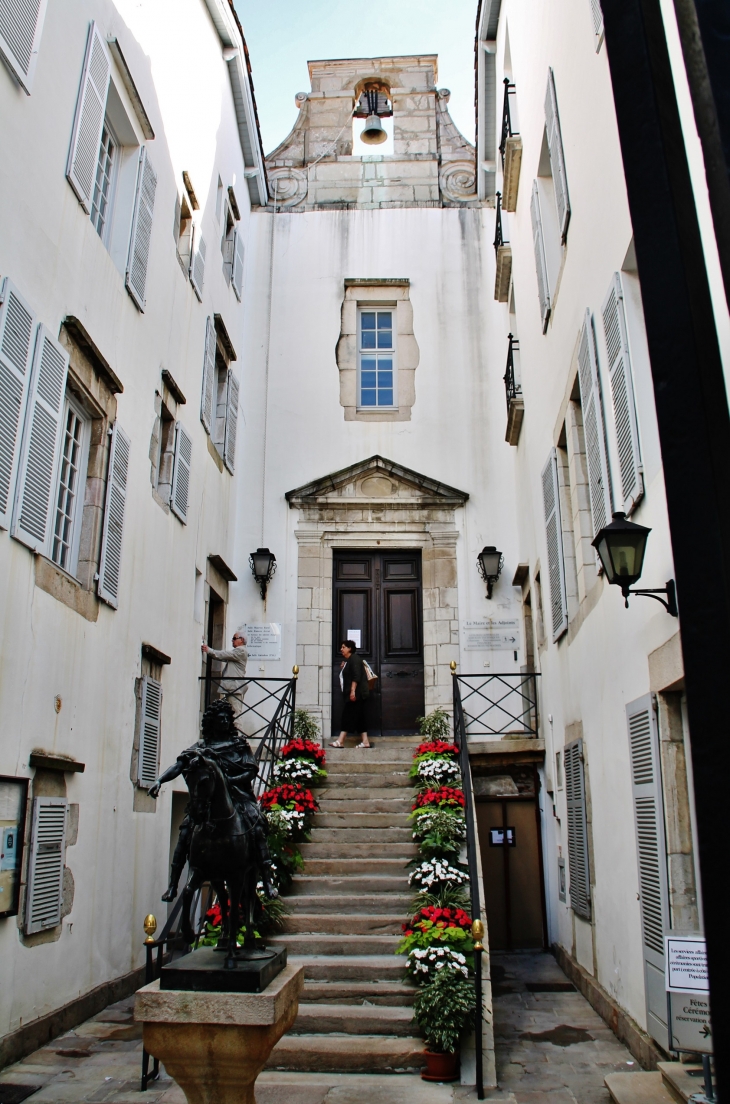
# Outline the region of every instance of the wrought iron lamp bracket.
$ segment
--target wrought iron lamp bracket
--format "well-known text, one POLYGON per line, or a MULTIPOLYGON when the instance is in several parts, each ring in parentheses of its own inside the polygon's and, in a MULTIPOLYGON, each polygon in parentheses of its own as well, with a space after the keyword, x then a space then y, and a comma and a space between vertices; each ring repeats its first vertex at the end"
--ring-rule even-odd
POLYGON ((629 596, 648 596, 660 602, 671 616, 678 617, 678 609, 676 599, 676 586, 674 580, 668 580, 666 584, 665 588, 645 589, 636 589, 622 588, 622 593, 625 600, 625 608, 629 608, 629 596), (658 596, 662 594, 667 594, 667 601, 658 596))

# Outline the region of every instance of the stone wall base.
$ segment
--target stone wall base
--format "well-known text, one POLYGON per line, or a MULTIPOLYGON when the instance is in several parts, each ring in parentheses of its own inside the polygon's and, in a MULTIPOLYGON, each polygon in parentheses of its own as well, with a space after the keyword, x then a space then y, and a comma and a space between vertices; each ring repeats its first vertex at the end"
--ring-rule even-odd
POLYGON ((667 1061, 668 1057, 662 1049, 607 992, 563 947, 556 943, 551 947, 558 963, 565 974, 612 1030, 619 1040, 624 1043, 641 1066, 647 1070, 656 1070, 658 1061, 667 1061))

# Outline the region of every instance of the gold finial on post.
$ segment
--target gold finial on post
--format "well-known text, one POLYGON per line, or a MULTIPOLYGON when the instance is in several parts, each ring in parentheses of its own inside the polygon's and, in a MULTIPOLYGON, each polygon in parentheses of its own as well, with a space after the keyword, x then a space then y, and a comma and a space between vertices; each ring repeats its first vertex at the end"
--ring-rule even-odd
POLYGON ((299 671, 299 667, 296 663, 292 668, 292 673, 294 678, 297 679, 299 671))
POLYGON ((154 934, 157 928, 157 922, 155 916, 150 913, 145 917, 143 926, 147 937, 144 942, 147 943, 154 943, 154 934))
POLYGON ((474 940, 474 951, 483 951, 484 949, 482 942, 485 930, 483 923, 480 919, 477 919, 472 922, 472 937, 474 940))
POLYGON ((457 662, 453 659, 450 663, 450 668, 453 675, 456 671, 457 667, 457 662))

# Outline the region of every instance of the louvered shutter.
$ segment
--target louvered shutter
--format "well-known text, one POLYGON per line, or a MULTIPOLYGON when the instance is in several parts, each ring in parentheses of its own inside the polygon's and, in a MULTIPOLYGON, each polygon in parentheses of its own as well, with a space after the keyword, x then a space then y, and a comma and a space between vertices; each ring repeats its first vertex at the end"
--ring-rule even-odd
POLYGON ((234 232, 232 272, 232 285, 238 300, 241 301, 243 285, 244 261, 244 250, 242 236, 238 227, 234 232))
POLYGON ((69 181, 86 212, 90 213, 111 71, 111 64, 105 43, 93 21, 90 28, 66 172, 69 181))
POLYGON ((562 241, 566 238, 571 211, 568 190, 563 146, 553 71, 549 68, 545 102, 546 132, 558 214, 558 220, 562 241))
POLYGON ((215 376, 216 336, 214 321, 213 317, 207 317, 202 384, 201 397, 201 420, 206 430, 210 434, 212 425, 215 376))
POLYGON ((138 764, 138 781, 141 786, 149 787, 154 783, 157 777, 159 761, 161 722, 162 684, 148 676, 144 676, 142 680, 141 709, 141 722, 138 764))
POLYGON ((181 521, 186 522, 189 498, 192 441, 181 422, 176 423, 174 459, 170 505, 171 509, 181 521))
POLYGON ((668 1047, 665 981, 664 938, 669 928, 669 915, 666 850, 658 732, 652 694, 647 694, 626 706, 629 741, 637 847, 648 1031, 664 1048, 668 1047))
POLYGON ((21 449, 22 425, 31 378, 30 361, 35 325, 35 313, 7 277, 2 285, 2 299, 0 303, 0 527, 10 528, 17 473, 21 449))
POLYGON ((179 244, 180 230, 180 224, 182 211, 180 199, 176 195, 175 202, 173 232, 173 237, 177 248, 179 244))
POLYGON ((0 52, 11 70, 27 94, 31 92, 47 4, 47 0, 4 0, 0 5, 0 52))
POLYGON ((151 237, 157 178, 148 158, 146 147, 142 147, 140 153, 135 201, 125 283, 130 294, 140 311, 144 311, 146 299, 146 283, 151 237))
POLYGON ((194 239, 193 244, 194 247, 191 253, 190 270, 190 280, 198 299, 202 302, 206 249, 206 243, 202 237, 194 228, 193 235, 194 239))
POLYGON ((539 300, 543 331, 546 332, 551 310, 550 294, 539 196, 537 182, 534 180, 530 206, 539 300))
POLYGON ((554 448, 542 473, 542 487, 547 544, 552 636, 553 641, 557 640, 567 628, 568 622, 562 533, 556 453, 554 448))
POLYGON ((591 919, 591 907, 586 804, 585 776, 582 739, 578 739, 564 748, 564 766, 567 815, 568 850, 570 882, 569 891, 571 906, 576 913, 587 919, 591 919))
POLYGON ((229 369, 228 374, 224 448, 224 460, 227 468, 232 473, 235 467, 235 458, 239 399, 239 384, 233 372, 229 369))
POLYGON ((608 464, 603 409, 595 346, 595 337, 591 313, 587 310, 579 342, 578 359, 581 402, 584 427, 593 531, 594 535, 611 521, 612 513, 611 491, 608 464))
POLYGON ((25 907, 25 934, 31 934, 56 926, 61 922, 61 917, 67 812, 68 803, 65 799, 40 797, 34 799, 31 832, 31 846, 28 867, 28 876, 25 907))
POLYGON ((599 40, 602 40, 603 34, 603 14, 600 0, 590 0, 591 11, 595 33, 599 40))
POLYGON ((644 493, 642 466, 635 406, 633 382, 625 316, 623 294, 619 274, 615 272, 602 310, 604 331, 608 358, 615 424, 623 510, 629 515, 644 493))
POLYGON ((102 542, 99 569, 98 596, 114 608, 118 608, 120 567, 124 517, 127 489, 130 448, 130 440, 116 421, 113 428, 110 450, 102 542))

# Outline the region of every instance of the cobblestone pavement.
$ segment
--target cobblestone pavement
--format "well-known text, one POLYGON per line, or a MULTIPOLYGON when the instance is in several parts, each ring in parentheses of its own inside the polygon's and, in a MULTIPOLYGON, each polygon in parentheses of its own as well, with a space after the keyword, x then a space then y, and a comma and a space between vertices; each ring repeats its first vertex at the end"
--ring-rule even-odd
MULTIPOLYGON (((499 1088, 487 1095, 496 1104, 608 1104, 610 1098, 602 1082, 608 1072, 639 1070, 627 1049, 620 1043, 584 998, 570 985, 551 954, 492 955, 495 1002, 495 1031, 499 1088)), ((0 1073, 0 1087, 11 1085, 33 1088, 28 1104, 186 1104, 183 1093, 165 1074, 144 1093, 139 1092, 141 1060, 141 1027, 133 1022, 133 996, 112 1006, 0 1073)), ((257 1104, 372 1104, 373 1099, 388 1104, 451 1104, 477 1100, 474 1090, 458 1086, 427 1084, 414 1075, 299 1074, 264 1071, 256 1085, 257 1104)))

